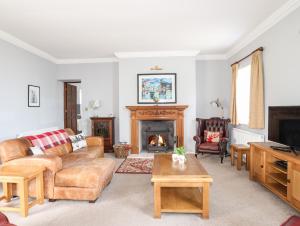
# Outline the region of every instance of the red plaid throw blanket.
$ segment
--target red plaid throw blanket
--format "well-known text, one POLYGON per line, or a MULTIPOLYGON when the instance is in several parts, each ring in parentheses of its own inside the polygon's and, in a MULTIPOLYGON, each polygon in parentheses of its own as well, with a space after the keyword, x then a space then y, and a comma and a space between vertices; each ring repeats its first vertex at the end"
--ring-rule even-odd
POLYGON ((31 141, 32 145, 35 146, 39 147, 43 150, 44 150, 63 144, 67 143, 69 139, 69 137, 66 131, 62 129, 61 130, 51 131, 52 132, 47 132, 37 135, 30 136, 26 136, 25 138, 31 141))

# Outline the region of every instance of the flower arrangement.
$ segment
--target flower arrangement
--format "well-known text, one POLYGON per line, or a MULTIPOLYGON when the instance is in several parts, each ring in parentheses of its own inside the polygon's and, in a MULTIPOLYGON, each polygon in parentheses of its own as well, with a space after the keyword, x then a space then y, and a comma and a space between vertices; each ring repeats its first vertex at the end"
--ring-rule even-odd
POLYGON ((186 152, 184 147, 177 147, 174 151, 174 153, 172 155, 172 159, 175 163, 177 161, 181 164, 182 164, 186 161, 186 157, 185 156, 186 152))
POLYGON ((182 147, 177 147, 174 152, 176 153, 174 154, 181 155, 185 155, 186 153, 185 149, 182 145, 182 147))

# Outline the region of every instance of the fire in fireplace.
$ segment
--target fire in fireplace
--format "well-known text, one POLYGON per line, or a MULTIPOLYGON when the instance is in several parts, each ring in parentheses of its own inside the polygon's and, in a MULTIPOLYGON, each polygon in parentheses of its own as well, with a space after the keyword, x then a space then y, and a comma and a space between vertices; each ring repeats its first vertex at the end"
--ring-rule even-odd
POLYGON ((160 151, 166 151, 167 149, 167 142, 165 138, 159 134, 157 134, 149 136, 148 141, 148 150, 150 151, 154 150, 153 151, 159 150, 160 151))
POLYGON ((172 121, 142 121, 141 132, 142 149, 147 151, 150 152, 164 152, 173 150, 174 146, 174 122, 172 121))

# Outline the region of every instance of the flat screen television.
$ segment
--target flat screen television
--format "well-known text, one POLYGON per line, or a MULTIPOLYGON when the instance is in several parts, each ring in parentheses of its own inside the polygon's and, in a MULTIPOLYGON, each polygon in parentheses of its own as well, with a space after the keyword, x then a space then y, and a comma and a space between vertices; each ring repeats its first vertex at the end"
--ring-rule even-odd
POLYGON ((268 140, 272 141, 292 147, 300 151, 300 106, 281 106, 279 107, 269 107, 269 113, 268 140))

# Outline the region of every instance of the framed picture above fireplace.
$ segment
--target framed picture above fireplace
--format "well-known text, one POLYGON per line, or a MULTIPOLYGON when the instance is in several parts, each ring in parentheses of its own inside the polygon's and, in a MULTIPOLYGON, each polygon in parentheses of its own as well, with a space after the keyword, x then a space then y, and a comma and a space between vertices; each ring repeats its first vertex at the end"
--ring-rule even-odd
POLYGON ((137 100, 138 104, 163 104, 176 103, 177 99, 176 94, 177 94, 176 79, 176 73, 159 73, 155 74, 137 74, 137 100))

